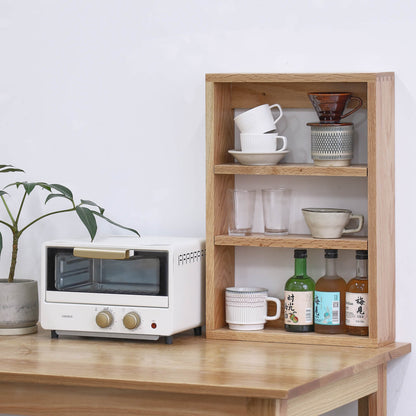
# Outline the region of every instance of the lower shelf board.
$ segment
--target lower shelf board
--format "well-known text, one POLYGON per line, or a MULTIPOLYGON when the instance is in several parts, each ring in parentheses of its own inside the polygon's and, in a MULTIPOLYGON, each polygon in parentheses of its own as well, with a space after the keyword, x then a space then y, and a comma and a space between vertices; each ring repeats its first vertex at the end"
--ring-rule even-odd
POLYGON ((382 345, 375 340, 365 336, 356 336, 341 334, 342 335, 331 334, 333 335, 319 334, 314 332, 304 333, 296 333, 285 331, 284 329, 268 328, 257 331, 238 331, 229 329, 225 327, 213 330, 207 329, 206 333, 206 337, 210 339, 235 340, 246 341, 285 343, 305 344, 316 345, 346 346, 355 347, 378 347, 382 345))
POLYGON ((244 236, 216 235, 215 238, 215 245, 220 246, 243 246, 266 247, 295 248, 312 248, 323 249, 328 248, 337 249, 360 250, 368 250, 368 242, 367 237, 357 236, 342 237, 337 239, 320 239, 314 238, 310 235, 291 234, 282 236, 269 236, 258 233, 253 233, 252 235, 244 236))

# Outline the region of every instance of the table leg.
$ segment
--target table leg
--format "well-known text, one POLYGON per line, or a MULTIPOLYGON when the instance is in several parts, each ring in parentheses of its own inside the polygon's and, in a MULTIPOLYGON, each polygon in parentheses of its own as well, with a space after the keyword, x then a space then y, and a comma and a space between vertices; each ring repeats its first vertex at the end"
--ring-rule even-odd
POLYGON ((377 367, 377 377, 378 387, 376 392, 368 396, 364 397, 358 401, 358 416, 387 416, 386 394, 387 364, 382 364, 377 367))

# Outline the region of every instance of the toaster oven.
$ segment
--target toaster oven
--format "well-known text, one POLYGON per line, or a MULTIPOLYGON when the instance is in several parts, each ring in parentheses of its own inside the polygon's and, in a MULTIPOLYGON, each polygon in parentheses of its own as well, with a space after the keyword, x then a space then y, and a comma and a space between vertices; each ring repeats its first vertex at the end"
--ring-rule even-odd
POLYGON ((201 328, 204 323, 205 251, 205 240, 190 238, 152 237, 133 237, 113 237, 94 242, 54 241, 44 243, 42 247, 42 266, 40 288, 40 323, 43 328, 51 331, 51 336, 70 335, 126 338, 155 340, 165 336, 165 343, 171 343, 174 334, 191 329, 197 334, 201 334, 201 328))

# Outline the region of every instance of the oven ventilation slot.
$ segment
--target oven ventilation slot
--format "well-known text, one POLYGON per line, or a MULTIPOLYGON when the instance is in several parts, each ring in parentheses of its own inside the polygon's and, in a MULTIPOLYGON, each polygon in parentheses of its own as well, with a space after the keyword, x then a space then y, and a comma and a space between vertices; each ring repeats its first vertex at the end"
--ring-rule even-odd
POLYGON ((178 265, 184 265, 192 263, 200 262, 205 255, 206 250, 197 250, 199 251, 194 251, 178 255, 178 265))

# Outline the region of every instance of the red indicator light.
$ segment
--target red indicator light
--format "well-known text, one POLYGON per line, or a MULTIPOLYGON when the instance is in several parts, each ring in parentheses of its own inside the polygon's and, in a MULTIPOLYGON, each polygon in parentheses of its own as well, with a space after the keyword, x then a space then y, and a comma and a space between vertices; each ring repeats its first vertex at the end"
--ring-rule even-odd
POLYGON ((157 325, 154 321, 151 325, 151 328, 156 329, 157 325))

